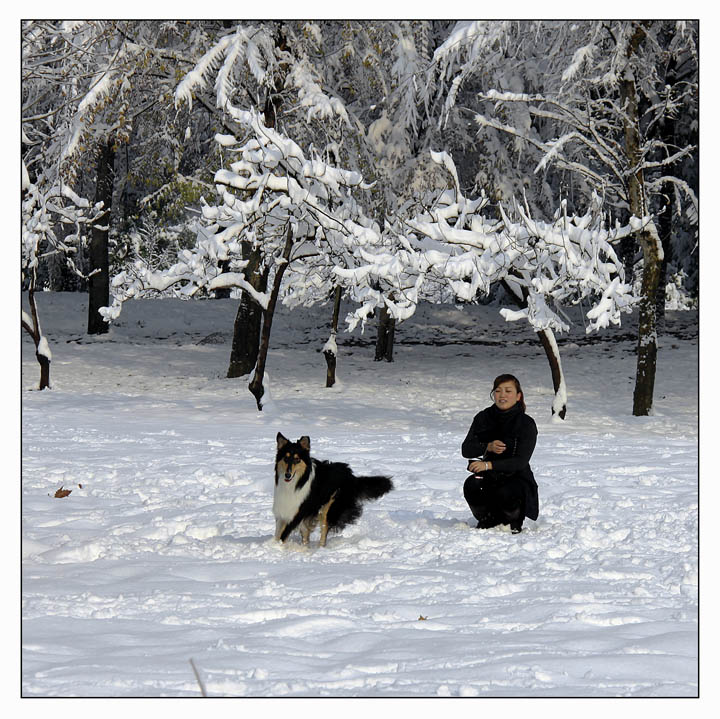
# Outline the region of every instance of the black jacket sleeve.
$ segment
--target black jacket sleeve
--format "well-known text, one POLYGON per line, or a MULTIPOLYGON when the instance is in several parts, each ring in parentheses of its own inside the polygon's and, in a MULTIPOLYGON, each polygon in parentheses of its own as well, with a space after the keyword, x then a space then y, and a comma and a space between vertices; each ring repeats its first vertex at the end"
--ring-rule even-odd
POLYGON ((470 428, 461 448, 462 456, 466 458, 477 458, 482 456, 485 452, 488 444, 496 438, 491 435, 492 426, 488 419, 487 410, 483 410, 475 416, 470 428))
POLYGON ((491 459, 493 470, 504 472, 516 472, 524 469, 528 466, 536 444, 537 436, 537 429, 533 419, 526 415, 523 419, 522 431, 517 438, 517 443, 511 456, 504 457, 504 453, 500 455, 492 455, 491 459))

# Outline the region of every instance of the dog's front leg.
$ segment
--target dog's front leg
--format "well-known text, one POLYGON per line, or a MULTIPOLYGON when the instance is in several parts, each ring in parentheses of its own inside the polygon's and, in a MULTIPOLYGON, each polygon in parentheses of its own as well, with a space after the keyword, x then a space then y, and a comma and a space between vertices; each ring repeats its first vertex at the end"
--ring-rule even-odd
POLYGON ((302 544, 305 545, 309 544, 309 540, 312 529, 312 525, 310 525, 305 519, 300 525, 300 531, 302 544))
POLYGON ((276 541, 281 541, 281 536, 285 528, 287 523, 280 519, 276 519, 276 526, 275 537, 274 537, 276 541))

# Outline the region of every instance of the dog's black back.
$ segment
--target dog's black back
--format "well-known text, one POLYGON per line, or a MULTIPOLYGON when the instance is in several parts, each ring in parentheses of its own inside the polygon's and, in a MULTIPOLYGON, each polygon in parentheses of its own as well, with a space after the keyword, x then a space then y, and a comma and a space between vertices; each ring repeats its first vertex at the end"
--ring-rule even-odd
POLYGON ((300 506, 296 516, 285 528, 280 537, 281 541, 285 541, 303 519, 314 517, 331 499, 333 500, 327 515, 327 522, 331 530, 339 531, 344 527, 357 521, 363 512, 363 502, 381 497, 393 488, 392 478, 385 476, 356 476, 347 463, 316 460, 310 456, 310 437, 303 437, 296 442, 286 441, 278 450, 276 461, 276 483, 278 482, 277 469, 281 462, 303 462, 307 468, 297 483, 298 491, 309 481, 311 485, 309 493, 300 506))

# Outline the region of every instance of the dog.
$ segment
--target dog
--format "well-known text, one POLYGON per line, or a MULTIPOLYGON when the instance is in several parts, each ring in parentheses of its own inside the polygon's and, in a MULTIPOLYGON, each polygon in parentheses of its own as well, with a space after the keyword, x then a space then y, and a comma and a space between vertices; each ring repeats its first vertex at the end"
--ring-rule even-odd
POLYGON ((273 507, 273 512, 276 522, 275 539, 284 543, 295 529, 299 528, 303 545, 307 545, 313 530, 320 524, 320 546, 326 546, 328 531, 339 531, 346 526, 357 521, 362 514, 364 501, 379 498, 394 488, 391 478, 384 476, 356 477, 347 464, 314 459, 310 455, 310 437, 304 436, 293 443, 278 432, 273 507))

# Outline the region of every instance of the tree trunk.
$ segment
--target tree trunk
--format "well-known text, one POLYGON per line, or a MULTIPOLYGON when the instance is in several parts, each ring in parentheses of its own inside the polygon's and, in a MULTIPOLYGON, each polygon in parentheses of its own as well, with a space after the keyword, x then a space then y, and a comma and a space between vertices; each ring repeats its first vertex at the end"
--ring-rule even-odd
MULTIPOLYGON (((224 287, 222 288, 218 288, 214 290, 214 299, 229 299, 231 294, 231 289, 228 287, 224 287)), ((222 260, 218 262, 218 269, 221 274, 228 271, 231 263, 227 260, 222 260)))
POLYGON ((89 250, 88 313, 88 334, 101 334, 108 332, 108 325, 99 313, 99 308, 110 305, 109 286, 109 262, 108 241, 112 204, 115 152, 113 139, 109 137, 100 149, 97 170, 95 203, 102 202, 105 212, 102 217, 102 225, 93 225, 89 250))
MULTIPOLYGON (((258 356, 262 322, 262 309, 247 291, 242 293, 235 321, 230 361, 227 373, 227 378, 235 378, 248 375, 256 365, 258 356)), ((267 287, 267 270, 260 272, 259 268, 261 256, 259 249, 250 251, 250 243, 243 241, 243 256, 250 259, 244 271, 246 279, 258 291, 265 292, 267 287)))
POLYGON ((625 281, 632 286, 634 284, 635 264, 635 259, 637 251, 637 240, 633 235, 620 240, 619 244, 620 258, 622 262, 626 280, 625 281))
POLYGON ((564 420, 566 415, 566 406, 567 400, 566 387, 560 357, 559 350, 553 332, 549 328, 536 332, 545 351, 550 367, 555 395, 552 407, 552 416, 557 415, 560 419, 564 420))
POLYGON ((393 354, 395 327, 395 319, 391 317, 386 306, 383 306, 379 314, 378 325, 378 333, 376 343, 375 361, 382 361, 393 362, 393 354))
POLYGON ((662 261, 662 245, 653 222, 640 233, 640 240, 643 251, 643 272, 641 296, 639 307, 636 381, 633 397, 633 416, 643 416, 651 414, 653 401, 657 354, 657 325, 656 298, 660 277, 662 261))
MULTIPOLYGON (((546 329, 536 332, 543 347, 550 366, 554 392, 554 398, 551 410, 551 414, 565 420, 567 405, 567 390, 558 347, 552 330, 546 329)), ((507 282, 503 280, 502 284, 510 298, 515 302, 517 306, 523 309, 527 307, 527 289, 521 286, 522 300, 507 282)))
MULTIPOLYGON (((639 307, 636 380, 633 398, 633 416, 649 415, 652 409, 657 355, 657 317, 656 306, 663 254, 662 244, 654 222, 650 221, 637 235, 643 254, 643 270, 641 296, 639 307)), ((629 65, 620 84, 621 98, 624 109, 624 138, 629 167, 634 169, 628 179, 628 201, 630 213, 639 218, 649 216, 642 164, 639 126, 640 118, 636 85, 632 71, 629 65)), ((644 35, 644 29, 638 25, 628 45, 627 55, 629 59, 636 51, 644 35)))
POLYGON ((262 399, 265 392, 263 384, 273 318, 283 276, 288 266, 290 254, 293 245, 292 234, 292 227, 288 226, 286 242, 282 257, 283 261, 276 265, 276 270, 272 289, 267 308, 263 313, 263 324, 257 362, 253 377, 248 387, 256 400, 258 411, 262 411, 263 407, 262 399))
POLYGON ((51 359, 47 342, 41 331, 35 296, 36 270, 33 268, 31 283, 28 294, 29 303, 31 311, 31 323, 27 322, 24 316, 21 322, 22 327, 29 333, 34 342, 36 351, 35 355, 40 367, 40 377, 39 390, 43 390, 50 387, 50 365, 51 359))
POLYGON ((256 364, 258 355, 262 320, 262 309, 247 293, 243 292, 235 319, 230 362, 226 377, 231 378, 241 377, 250 373, 256 364))
POLYGON ((672 211, 670 202, 668 197, 668 203, 664 211, 658 218, 657 228, 661 238, 661 242, 663 257, 661 264, 656 300, 657 329, 658 333, 662 333, 665 323, 665 307, 666 301, 668 273, 668 264, 672 258, 672 247, 670 239, 672 231, 672 211))
POLYGON ((324 356, 327 364, 326 385, 327 388, 333 387, 336 382, 336 366, 337 362, 336 343, 336 338, 339 319, 339 315, 342 293, 342 288, 338 286, 335 289, 331 332, 330 337, 323 351, 324 356))

